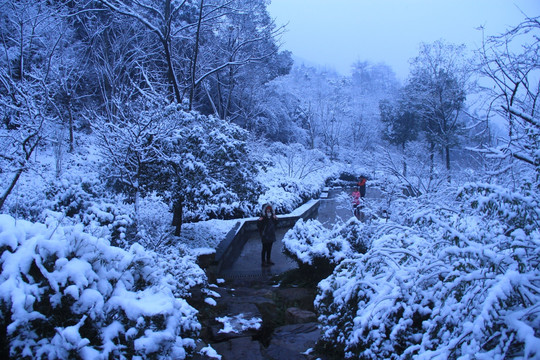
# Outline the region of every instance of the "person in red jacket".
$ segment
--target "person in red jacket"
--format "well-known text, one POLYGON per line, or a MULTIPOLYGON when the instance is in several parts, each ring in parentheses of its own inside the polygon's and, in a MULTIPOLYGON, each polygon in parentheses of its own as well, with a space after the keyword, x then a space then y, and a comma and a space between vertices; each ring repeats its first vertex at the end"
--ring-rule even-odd
POLYGON ((356 217, 359 218, 360 213, 361 201, 361 194, 358 187, 356 187, 352 193, 351 196, 352 198, 353 212, 356 217))
POLYGON ((366 193, 366 184, 367 180, 365 176, 361 175, 363 176, 360 176, 358 184, 360 195, 360 197, 363 199, 365 197, 366 193))

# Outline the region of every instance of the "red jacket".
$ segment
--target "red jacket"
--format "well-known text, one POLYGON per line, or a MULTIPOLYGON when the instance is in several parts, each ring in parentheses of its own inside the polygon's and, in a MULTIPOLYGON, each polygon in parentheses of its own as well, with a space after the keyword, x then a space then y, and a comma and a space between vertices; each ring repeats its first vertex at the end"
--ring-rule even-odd
POLYGON ((353 205, 359 205, 360 203, 360 192, 356 191, 353 191, 351 195, 353 199, 353 205))

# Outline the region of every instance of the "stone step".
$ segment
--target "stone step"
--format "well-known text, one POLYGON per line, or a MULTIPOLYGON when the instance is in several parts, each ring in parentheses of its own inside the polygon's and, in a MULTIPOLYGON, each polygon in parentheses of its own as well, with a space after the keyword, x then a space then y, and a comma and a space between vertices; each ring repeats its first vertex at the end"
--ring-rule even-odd
POLYGON ((316 322, 302 324, 286 325, 275 329, 271 339, 270 344, 267 348, 263 350, 266 359, 277 360, 287 359, 290 360, 303 360, 307 359, 309 350, 314 348, 316 343, 322 334, 316 322))

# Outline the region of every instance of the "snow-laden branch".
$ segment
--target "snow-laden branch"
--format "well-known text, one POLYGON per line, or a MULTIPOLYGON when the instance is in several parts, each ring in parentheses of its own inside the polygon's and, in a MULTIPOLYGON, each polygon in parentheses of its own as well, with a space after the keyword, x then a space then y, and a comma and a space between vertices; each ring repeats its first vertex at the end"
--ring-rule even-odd
POLYGON ((505 111, 517 116, 530 124, 536 126, 534 127, 540 128, 540 122, 536 119, 530 115, 523 112, 513 107, 507 106, 502 106, 502 107, 505 111))
POLYGON ((115 5, 112 1, 106 0, 99 0, 102 4, 118 13, 135 19, 141 22, 145 26, 157 35, 162 42, 166 41, 166 37, 160 29, 149 21, 145 17, 138 13, 133 9, 129 7, 124 4, 119 5, 115 5))

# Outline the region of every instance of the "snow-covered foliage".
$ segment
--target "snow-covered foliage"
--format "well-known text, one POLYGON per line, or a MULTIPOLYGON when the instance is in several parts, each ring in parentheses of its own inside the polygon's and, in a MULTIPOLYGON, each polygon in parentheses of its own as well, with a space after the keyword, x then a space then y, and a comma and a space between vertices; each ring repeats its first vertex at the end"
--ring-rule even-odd
POLYGON ((180 118, 180 125, 169 140, 168 147, 165 151, 170 155, 163 164, 169 169, 157 168, 156 172, 162 177, 156 180, 162 182, 166 179, 170 186, 171 196, 181 198, 184 206, 184 218, 189 221, 205 220, 212 218, 231 218, 252 213, 256 198, 261 189, 256 179, 257 169, 247 147, 248 132, 224 120, 211 116, 205 116, 195 113, 187 113, 175 107, 168 116, 175 116, 180 118))
POLYGON ((177 270, 173 273, 165 270, 166 260, 136 244, 125 250, 111 246, 107 240, 84 233, 82 225, 61 226, 51 212, 46 224, 17 220, 7 215, 0 215, 0 242, 2 271, 0 275, 0 321, 5 332, 11 356, 56 359, 78 358, 89 359, 114 358, 174 358, 183 359, 195 344, 193 338, 200 329, 195 310, 182 298, 175 296, 185 294, 190 285, 198 281, 204 281, 202 272, 197 274, 189 269, 197 268, 188 257, 173 263, 177 270))
POLYGON ((155 190, 170 204, 174 201, 183 205, 183 216, 186 221, 195 221, 213 218, 228 218, 251 213, 259 188, 256 178, 257 170, 249 153, 246 144, 248 133, 235 125, 213 116, 205 116, 195 112, 187 112, 181 106, 143 103, 136 108, 129 107, 125 112, 130 116, 119 125, 104 121, 97 126, 104 163, 101 174, 117 191, 121 191, 134 201, 138 216, 138 203, 141 197, 155 190))
POLYGON ((329 177, 336 176, 342 168, 341 164, 332 162, 318 150, 309 150, 298 144, 287 146, 283 144, 275 143, 269 145, 255 142, 252 146, 253 155, 261 162, 262 167, 258 173, 257 178, 264 188, 258 199, 259 209, 262 204, 272 203, 277 213, 289 213, 307 200, 318 196, 329 177))
POLYGON ((310 220, 304 221, 300 219, 293 228, 286 233, 283 239, 283 251, 297 262, 300 267, 310 267, 315 272, 323 274, 330 271, 342 261, 354 255, 355 251, 364 252, 367 248, 367 243, 368 239, 362 237, 361 235, 365 226, 355 218, 351 218, 347 223, 335 225, 332 230, 325 228, 318 220, 310 220))
POLYGON ((319 293, 315 302, 323 327, 325 341, 342 350, 347 358, 372 359, 388 358, 403 359, 415 358, 419 359, 466 358, 472 354, 479 359, 536 358, 540 357, 540 313, 538 306, 540 299, 540 234, 538 228, 540 219, 538 194, 524 189, 516 191, 490 184, 470 183, 448 195, 443 193, 394 202, 390 220, 375 227, 368 253, 355 255, 341 262, 332 275, 319 283, 319 293))
MULTIPOLYGON (((62 213, 62 224, 84 224, 84 231, 96 237, 104 238, 110 241, 112 245, 127 248, 134 240, 129 241, 126 237, 129 228, 133 222, 133 210, 119 199, 106 197, 103 187, 96 181, 86 181, 77 176, 70 176, 58 181, 54 181, 48 185, 44 205, 53 211, 62 213)), ((46 217, 49 212, 45 209, 41 214, 40 218, 46 217)))
POLYGON ((165 245, 170 235, 171 229, 170 225, 171 221, 170 217, 166 216, 169 212, 169 206, 160 195, 155 192, 153 192, 140 199, 139 206, 137 233, 137 241, 147 249, 157 249, 165 245))

